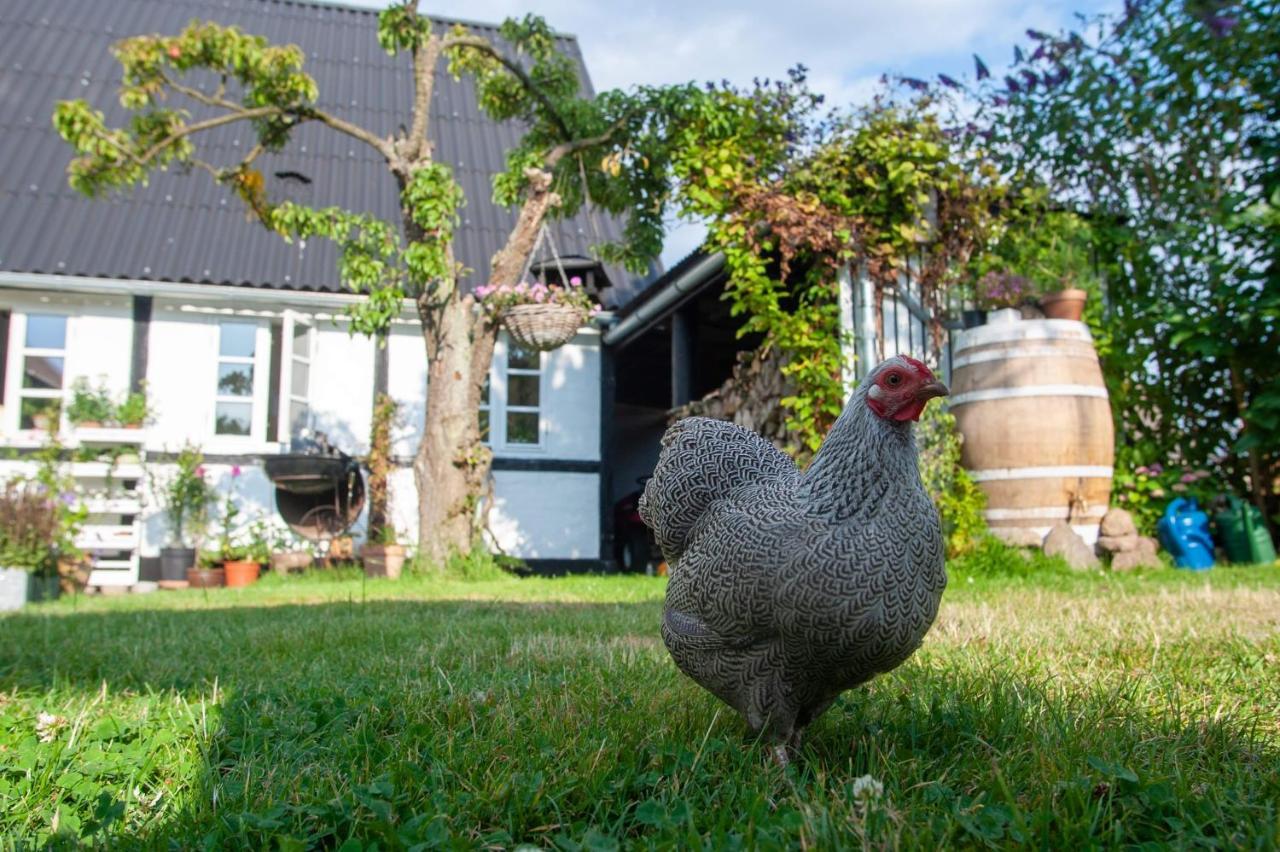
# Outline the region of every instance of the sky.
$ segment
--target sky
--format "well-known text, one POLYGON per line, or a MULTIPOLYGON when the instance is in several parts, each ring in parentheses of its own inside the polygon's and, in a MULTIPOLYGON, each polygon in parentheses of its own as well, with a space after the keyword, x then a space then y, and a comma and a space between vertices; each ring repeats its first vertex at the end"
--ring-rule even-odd
MULTIPOLYGON (((585 0, 435 0, 420 7, 426 14, 490 23, 532 12, 543 16, 554 29, 577 37, 596 90, 638 85, 726 79, 743 86, 756 77, 778 78, 799 62, 808 67, 810 87, 826 96, 828 105, 856 105, 869 101, 884 73, 932 79, 940 72, 958 78, 971 77, 975 52, 996 72, 1010 62, 1014 43, 1026 43, 1027 28, 1054 31, 1079 25, 1074 15, 1119 12, 1121 0, 784 0, 670 0, 625 4, 585 0)), ((673 223, 662 258, 668 265, 688 253, 701 241, 702 229, 673 223)), ((343 0, 349 5, 383 7, 386 0, 343 0)))

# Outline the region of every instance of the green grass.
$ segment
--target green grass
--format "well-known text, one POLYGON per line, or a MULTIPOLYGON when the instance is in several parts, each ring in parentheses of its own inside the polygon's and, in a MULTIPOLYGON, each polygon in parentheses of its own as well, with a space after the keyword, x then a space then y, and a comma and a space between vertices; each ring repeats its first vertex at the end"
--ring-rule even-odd
POLYGON ((956 565, 939 620, 920 653, 899 670, 847 695, 814 727, 801 760, 785 771, 767 762, 734 715, 676 672, 657 636, 663 581, 639 577, 462 581, 421 578, 365 583, 354 575, 264 581, 252 589, 64 600, 0 619, 0 836, 4 845, 206 846, 211 848, 556 846, 568 849, 630 847, 1038 846, 1044 849, 1155 845, 1273 848, 1280 844, 1280 567, 1112 576, 1040 571, 974 575, 973 563, 956 565), (883 786, 879 796, 867 792, 867 774, 883 786), (50 723, 37 732, 41 712, 60 718, 50 723))

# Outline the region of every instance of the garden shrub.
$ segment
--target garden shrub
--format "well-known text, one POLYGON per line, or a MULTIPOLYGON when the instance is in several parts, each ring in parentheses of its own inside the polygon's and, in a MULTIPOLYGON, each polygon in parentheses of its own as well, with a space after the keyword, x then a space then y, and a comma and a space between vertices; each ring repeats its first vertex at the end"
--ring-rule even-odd
POLYGON ((962 438, 957 429, 955 418, 943 404, 927 405, 915 430, 920 452, 920 471, 925 487, 939 510, 948 557, 952 558, 973 550, 987 530, 983 514, 986 504, 985 495, 960 463, 962 438))

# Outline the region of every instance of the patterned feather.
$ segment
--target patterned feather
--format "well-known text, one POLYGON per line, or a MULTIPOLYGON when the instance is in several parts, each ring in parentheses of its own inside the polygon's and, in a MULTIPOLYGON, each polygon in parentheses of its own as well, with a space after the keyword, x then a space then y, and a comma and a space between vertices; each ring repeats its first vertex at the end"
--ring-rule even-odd
POLYGON ((939 517, 921 482, 910 422, 877 416, 867 404, 868 382, 862 383, 810 466, 803 474, 767 441, 732 424, 698 418, 681 421, 669 428, 655 473, 646 486, 640 508, 671 567, 661 634, 679 669, 738 711, 751 728, 779 743, 795 744, 802 729, 820 715, 840 693, 902 663, 915 651, 935 618, 946 579, 939 517))

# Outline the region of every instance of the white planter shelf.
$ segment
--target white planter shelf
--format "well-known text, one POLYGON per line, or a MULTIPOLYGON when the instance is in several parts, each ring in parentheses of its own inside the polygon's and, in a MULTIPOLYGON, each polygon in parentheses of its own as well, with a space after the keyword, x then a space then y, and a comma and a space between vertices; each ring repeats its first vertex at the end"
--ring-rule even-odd
POLYGON ((77 538, 76 543, 86 554, 92 563, 88 586, 133 586, 139 579, 139 550, 141 542, 141 491, 145 474, 143 463, 145 432, 141 429, 105 428, 72 430, 68 446, 109 449, 118 448, 135 455, 136 459, 122 462, 100 461, 73 462, 69 467, 81 493, 90 495, 83 500, 90 516, 77 538))

